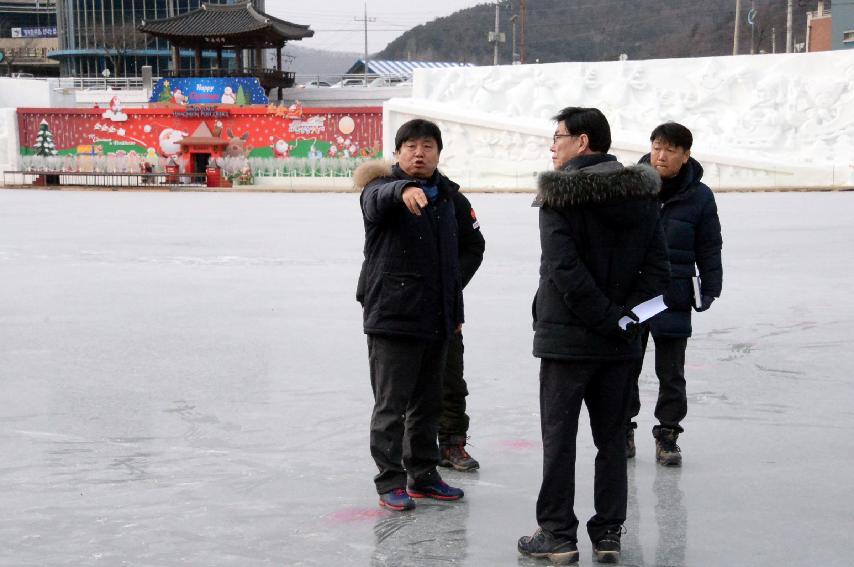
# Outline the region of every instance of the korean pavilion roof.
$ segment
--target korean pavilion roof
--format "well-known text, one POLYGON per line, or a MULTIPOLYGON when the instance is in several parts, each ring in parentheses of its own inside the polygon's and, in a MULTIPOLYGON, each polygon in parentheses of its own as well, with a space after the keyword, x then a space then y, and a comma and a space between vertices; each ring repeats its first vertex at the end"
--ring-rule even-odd
POLYGON ((222 4, 204 3, 199 9, 169 18, 148 21, 143 20, 138 29, 153 36, 166 38, 174 45, 182 47, 225 48, 263 48, 280 47, 290 40, 300 40, 314 35, 314 31, 309 29, 309 25, 300 25, 285 21, 256 10, 250 1, 233 4, 222 4))

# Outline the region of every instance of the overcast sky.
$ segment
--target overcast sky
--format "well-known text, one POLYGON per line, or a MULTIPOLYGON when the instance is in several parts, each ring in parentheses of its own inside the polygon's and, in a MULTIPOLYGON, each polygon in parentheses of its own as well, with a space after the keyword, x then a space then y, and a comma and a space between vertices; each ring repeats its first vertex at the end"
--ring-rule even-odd
MULTIPOLYGON (((265 10, 275 17, 303 25, 308 24, 315 32, 315 37, 293 43, 304 47, 334 51, 364 52, 364 23, 355 19, 363 19, 365 2, 357 0, 266 0, 265 10)), ((387 44, 411 28, 462 9, 480 4, 491 3, 484 0, 427 0, 418 3, 404 0, 367 0, 368 18, 377 20, 368 23, 368 50, 372 53, 382 50, 387 44)))

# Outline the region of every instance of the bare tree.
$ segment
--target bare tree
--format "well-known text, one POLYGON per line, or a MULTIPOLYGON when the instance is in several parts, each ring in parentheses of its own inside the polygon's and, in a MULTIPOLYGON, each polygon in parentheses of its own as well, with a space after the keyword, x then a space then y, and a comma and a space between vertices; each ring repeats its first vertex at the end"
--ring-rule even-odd
POLYGON ((92 26, 89 31, 104 56, 109 62, 115 77, 119 77, 127 74, 126 64, 129 52, 135 50, 144 49, 154 42, 155 39, 140 31, 131 23, 120 25, 92 26))
POLYGON ((27 58, 40 57, 43 50, 39 50, 39 41, 35 38, 14 38, 14 44, 9 43, 5 43, 2 49, 4 56, 2 63, 6 66, 6 76, 12 76, 14 64, 24 62, 27 58))

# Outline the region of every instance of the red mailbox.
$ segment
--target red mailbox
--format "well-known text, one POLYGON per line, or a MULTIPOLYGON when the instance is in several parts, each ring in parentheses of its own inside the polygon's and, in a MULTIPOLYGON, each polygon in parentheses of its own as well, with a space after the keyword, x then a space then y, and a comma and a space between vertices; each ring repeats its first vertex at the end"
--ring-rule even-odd
POLYGON ((166 165, 165 170, 167 175, 166 178, 166 184, 178 184, 179 182, 178 173, 179 175, 179 165, 166 165))
POLYGON ((206 167, 206 175, 207 187, 221 187, 221 170, 217 167, 206 167))

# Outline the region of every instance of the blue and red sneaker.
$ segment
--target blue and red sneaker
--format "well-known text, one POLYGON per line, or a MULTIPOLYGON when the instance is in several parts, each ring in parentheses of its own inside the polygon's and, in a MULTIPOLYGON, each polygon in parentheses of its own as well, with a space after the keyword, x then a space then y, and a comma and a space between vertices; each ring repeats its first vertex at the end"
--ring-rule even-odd
POLYGON ((407 491, 410 497, 415 498, 431 498, 439 500, 456 500, 461 499, 464 495, 464 490, 450 486, 442 480, 437 481, 420 484, 408 484, 407 491))
POLYGON ((410 510, 415 508, 415 503, 403 488, 397 488, 380 495, 379 505, 396 511, 410 510))

